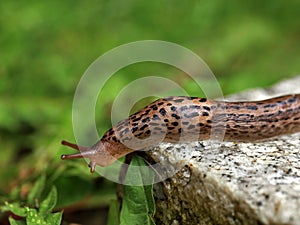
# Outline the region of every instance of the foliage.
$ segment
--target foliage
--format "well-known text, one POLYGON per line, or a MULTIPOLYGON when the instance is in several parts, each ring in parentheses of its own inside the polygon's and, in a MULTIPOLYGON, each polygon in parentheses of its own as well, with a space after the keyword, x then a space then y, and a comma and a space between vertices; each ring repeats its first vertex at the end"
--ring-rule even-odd
POLYGON ((140 184, 139 186, 131 185, 125 185, 124 188, 122 207, 120 218, 120 224, 124 225, 137 224, 153 225, 155 224, 153 219, 155 211, 155 204, 153 196, 153 185, 149 185, 149 180, 154 181, 154 175, 152 170, 146 166, 146 163, 139 157, 133 157, 126 175, 126 183, 130 183, 133 181, 140 184), (138 171, 132 168, 138 167, 138 171))
POLYGON ((118 201, 117 200, 113 200, 110 202, 109 209, 107 225, 119 225, 120 223, 120 205, 118 201))
POLYGON ((1 212, 11 212, 12 216, 9 219, 10 224, 14 225, 15 224, 19 225, 23 224, 34 225, 40 224, 47 225, 57 225, 61 224, 62 212, 52 213, 57 201, 57 189, 53 185, 50 191, 47 196, 43 199, 41 198, 41 194, 45 187, 45 176, 41 176, 37 182, 36 182, 28 196, 26 204, 24 204, 17 202, 10 203, 6 201, 4 205, 0 207, 1 212), (14 219, 15 216, 18 219, 14 219))

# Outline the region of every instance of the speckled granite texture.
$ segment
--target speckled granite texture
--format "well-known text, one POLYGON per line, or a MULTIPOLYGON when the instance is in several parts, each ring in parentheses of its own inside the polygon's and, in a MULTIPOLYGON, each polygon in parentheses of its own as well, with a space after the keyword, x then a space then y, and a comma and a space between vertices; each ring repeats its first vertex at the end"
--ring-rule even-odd
MULTIPOLYGON (((148 153, 155 161, 167 166, 162 170, 167 174, 176 168, 177 172, 170 178, 161 183, 155 185, 155 192, 157 209, 156 218, 157 224, 259 224, 300 224, 300 133, 278 137, 274 139, 256 143, 239 143, 227 142, 219 143, 207 141, 183 144, 161 144, 148 153)), ((284 81, 268 89, 260 89, 252 90, 226 98, 232 100, 254 100, 268 98, 283 94, 300 93, 300 76, 284 81)))

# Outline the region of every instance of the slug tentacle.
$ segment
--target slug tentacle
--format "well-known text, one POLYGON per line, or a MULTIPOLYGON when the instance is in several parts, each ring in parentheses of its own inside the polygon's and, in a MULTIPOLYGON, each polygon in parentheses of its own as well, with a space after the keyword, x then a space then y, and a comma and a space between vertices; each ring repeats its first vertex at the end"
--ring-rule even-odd
POLYGON ((79 151, 80 151, 80 148, 82 150, 87 149, 90 147, 80 146, 76 144, 71 143, 67 141, 64 140, 60 143, 63 145, 68 146, 79 151))
POLYGON ((138 150, 142 150, 155 145, 161 142, 193 141, 202 140, 224 136, 224 141, 242 141, 247 142, 265 139, 280 135, 300 132, 300 94, 294 94, 261 101, 245 102, 223 102, 194 97, 174 96, 159 99, 138 112, 121 121, 115 126, 107 131, 99 141, 91 147, 84 147, 64 141, 61 143, 82 152, 71 155, 63 155, 62 159, 80 158, 83 157, 90 159, 90 163, 91 173, 95 170, 95 165, 105 166, 109 165, 119 158, 131 152, 138 150), (213 137, 213 133, 218 135, 213 137))
POLYGON ((66 155, 68 154, 64 154, 60 157, 64 160, 66 159, 79 158, 90 158, 97 152, 94 150, 89 150, 85 151, 81 151, 80 153, 70 154, 66 155))

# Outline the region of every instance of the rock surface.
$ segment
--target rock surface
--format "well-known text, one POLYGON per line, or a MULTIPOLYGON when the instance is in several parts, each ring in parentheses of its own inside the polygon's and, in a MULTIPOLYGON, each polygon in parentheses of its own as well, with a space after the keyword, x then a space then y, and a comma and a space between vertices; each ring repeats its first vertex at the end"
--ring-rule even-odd
MULTIPOLYGON (((162 143, 153 150, 147 153, 150 157, 163 166, 159 173, 164 175, 169 174, 174 175, 160 183, 155 185, 155 193, 157 210, 156 215, 157 224, 237 224, 300 224, 300 133, 283 136, 262 142, 252 143, 217 142, 207 141, 179 144, 162 143)), ((300 93, 300 76, 284 81, 268 89, 256 89, 226 98, 232 100, 254 100, 263 99, 285 94, 300 93)))

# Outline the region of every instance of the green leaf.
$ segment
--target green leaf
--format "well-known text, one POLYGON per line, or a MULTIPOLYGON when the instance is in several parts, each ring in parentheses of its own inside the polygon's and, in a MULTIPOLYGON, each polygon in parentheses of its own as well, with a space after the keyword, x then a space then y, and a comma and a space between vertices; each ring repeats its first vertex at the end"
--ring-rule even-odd
POLYGON ((28 203, 34 205, 35 201, 35 199, 39 198, 40 197, 43 190, 44 190, 46 179, 45 175, 43 175, 45 174, 41 175, 34 185, 31 191, 28 196, 28 203))
POLYGON ((51 190, 45 200, 42 201, 40 205, 39 212, 42 215, 49 213, 51 213, 51 212, 55 206, 57 201, 57 188, 56 190, 55 186, 52 186, 51 190))
MULTIPOLYGON (((36 211, 38 210, 27 207, 21 207, 19 203, 11 203, 5 202, 5 205, 0 207, 1 211, 10 211, 16 215, 23 217, 26 217, 26 223, 28 225, 59 225, 61 224, 62 212, 54 213, 50 213, 54 207, 56 203, 57 192, 55 187, 53 186, 47 197, 41 204, 39 211, 36 211)), ((13 225, 24 225, 25 223, 24 221, 17 221, 12 218, 9 218, 10 224, 13 225)))
POLYGON ((47 224, 56 225, 60 225, 61 223, 62 216, 62 212, 56 212, 58 213, 53 213, 48 215, 45 220, 47 224))
POLYGON ((26 219, 26 224, 29 225, 59 225, 61 224, 62 212, 55 213, 53 214, 49 214, 46 216, 41 214, 35 209, 27 208, 27 212, 28 212, 26 219))
POLYGON ((153 185, 148 185, 142 186, 144 184, 149 184, 150 180, 154 181, 154 174, 152 169, 148 167, 147 168, 145 163, 142 158, 138 157, 133 157, 129 168, 126 175, 126 183, 133 183, 133 182, 141 184, 141 186, 131 186, 128 185, 124 186, 124 194, 120 219, 121 225, 144 224, 151 225, 155 225, 153 218, 155 211, 155 202, 153 196, 153 185))
POLYGON ((120 217, 119 208, 120 210, 120 205, 118 201, 119 200, 111 200, 109 208, 108 216, 108 220, 107 225, 119 225, 120 223, 119 219, 120 217))
POLYGON ((26 208, 27 212, 26 223, 28 225, 45 225, 43 224, 47 225, 44 220, 42 216, 39 215, 36 209, 28 208, 28 207, 26 208))
POLYGON ((20 220, 16 220, 11 217, 9 217, 9 219, 10 225, 26 225, 25 221, 20 220))
POLYGON ((0 210, 4 212, 6 211, 10 211, 14 214, 22 217, 24 217, 28 214, 27 213, 23 206, 22 208, 20 205, 20 203, 11 203, 5 202, 5 205, 0 207, 0 210))

